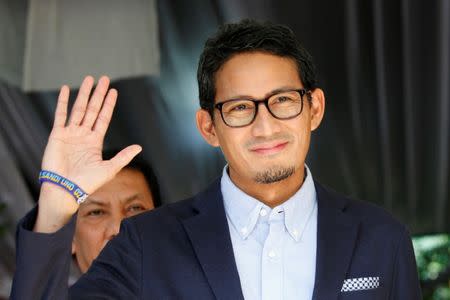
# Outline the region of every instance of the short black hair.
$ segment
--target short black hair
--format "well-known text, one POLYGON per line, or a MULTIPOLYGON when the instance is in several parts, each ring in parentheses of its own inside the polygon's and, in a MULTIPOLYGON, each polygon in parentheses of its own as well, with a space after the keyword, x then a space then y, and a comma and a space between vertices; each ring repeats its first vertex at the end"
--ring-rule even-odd
MULTIPOLYGON (((149 163, 140 156, 142 155, 137 155, 129 164, 124 167, 124 169, 130 169, 138 171, 143 174, 152 194, 153 203, 155 208, 161 206, 162 202, 161 201, 160 189, 157 177, 156 176, 150 163, 149 163)), ((108 160, 114 157, 120 150, 114 149, 111 149, 103 151, 103 159, 108 160)))
POLYGON ((299 75, 305 89, 312 90, 317 87, 315 67, 311 56, 300 43, 293 32, 289 27, 269 22, 259 22, 254 20, 246 19, 236 23, 232 23, 221 26, 215 35, 209 38, 206 42, 198 64, 197 77, 199 92, 200 107, 209 111, 212 117, 214 106, 214 100, 216 91, 215 86, 215 77, 216 73, 233 55, 246 52, 265 52, 283 57, 292 58, 297 64, 299 75))

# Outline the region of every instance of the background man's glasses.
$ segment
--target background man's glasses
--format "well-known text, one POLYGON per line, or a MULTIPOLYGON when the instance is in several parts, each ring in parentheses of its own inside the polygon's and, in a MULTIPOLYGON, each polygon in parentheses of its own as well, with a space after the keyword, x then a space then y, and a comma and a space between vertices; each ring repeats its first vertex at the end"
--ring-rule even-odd
POLYGON ((243 127, 251 124, 256 117, 260 103, 264 104, 272 116, 278 119, 285 120, 294 118, 301 114, 303 107, 303 96, 309 92, 305 89, 298 89, 296 90, 289 90, 276 93, 264 99, 235 99, 222 102, 215 104, 214 107, 218 109, 225 124, 230 127, 243 127))

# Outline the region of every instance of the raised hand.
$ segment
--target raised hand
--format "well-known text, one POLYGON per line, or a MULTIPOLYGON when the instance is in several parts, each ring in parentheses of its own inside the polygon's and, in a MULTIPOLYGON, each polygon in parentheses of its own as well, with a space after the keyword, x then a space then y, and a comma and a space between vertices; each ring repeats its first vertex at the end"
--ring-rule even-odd
MULTIPOLYGON (((87 76, 81 86, 68 121, 67 120, 67 110, 69 98, 69 89, 66 85, 61 88, 55 113, 54 123, 44 154, 42 162, 42 169, 54 172, 72 181, 89 194, 111 179, 141 151, 141 147, 137 145, 129 146, 121 151, 111 160, 102 160, 103 141, 112 116, 117 97, 117 91, 109 88, 109 80, 107 76, 101 77, 91 97, 89 99, 94 83, 94 78, 87 76)), ((72 196, 60 187, 50 183, 43 183, 40 195, 38 216, 34 230, 40 232, 52 232, 61 228, 78 209, 78 205, 72 196)))

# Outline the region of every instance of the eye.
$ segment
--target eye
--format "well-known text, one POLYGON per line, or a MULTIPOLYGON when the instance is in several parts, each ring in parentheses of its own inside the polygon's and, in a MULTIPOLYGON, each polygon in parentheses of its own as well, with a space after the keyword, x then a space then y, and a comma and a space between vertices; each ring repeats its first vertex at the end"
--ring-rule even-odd
POLYGON ((254 109, 254 105, 253 102, 245 100, 233 100, 231 101, 225 102, 222 108, 222 112, 227 113, 233 113, 248 112, 254 109))
POLYGON ((274 102, 277 103, 289 102, 293 101, 290 97, 284 96, 280 96, 276 98, 274 102))
POLYGON ((128 211, 131 212, 140 212, 146 210, 145 207, 144 207, 141 205, 135 204, 137 205, 133 205, 129 207, 128 206, 128 211))
POLYGON ((105 214, 105 211, 101 209, 96 209, 89 211, 87 214, 87 216, 100 216, 105 214))
POLYGON ((230 109, 230 111, 243 111, 250 108, 247 104, 239 104, 235 106, 230 109))

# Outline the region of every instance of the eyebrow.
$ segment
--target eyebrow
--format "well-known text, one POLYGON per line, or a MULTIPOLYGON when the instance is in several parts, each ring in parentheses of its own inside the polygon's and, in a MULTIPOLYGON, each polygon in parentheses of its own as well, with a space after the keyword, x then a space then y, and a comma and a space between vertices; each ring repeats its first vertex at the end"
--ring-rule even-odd
MULTIPOLYGON (((85 206, 96 205, 102 206, 106 206, 109 204, 102 201, 94 199, 95 198, 89 198, 84 202, 85 206)), ((139 198, 140 198, 141 195, 138 193, 136 194, 135 194, 122 200, 122 198, 120 201, 125 203, 123 204, 127 204, 139 198)))
POLYGON ((303 87, 297 88, 299 87, 295 87, 283 86, 283 87, 275 89, 265 94, 266 95, 262 98, 256 98, 249 95, 240 95, 234 96, 225 100, 220 100, 216 103, 219 103, 234 100, 247 99, 258 100, 265 99, 274 95, 278 93, 295 90, 300 89, 304 88, 303 87))
POLYGON ((126 204, 127 204, 139 198, 140 198, 141 195, 137 193, 138 194, 131 195, 133 196, 128 197, 123 200, 125 205, 126 204))
POLYGON ((89 197, 89 199, 88 197, 84 203, 83 202, 84 206, 97 205, 102 206, 106 206, 107 204, 103 202, 89 197))

